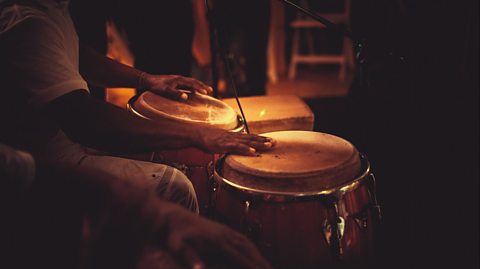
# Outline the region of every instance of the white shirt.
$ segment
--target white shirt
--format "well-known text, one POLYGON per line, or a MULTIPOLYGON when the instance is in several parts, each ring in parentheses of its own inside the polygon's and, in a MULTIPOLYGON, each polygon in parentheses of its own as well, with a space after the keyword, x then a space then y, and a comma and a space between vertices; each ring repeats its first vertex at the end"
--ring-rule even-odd
MULTIPOLYGON (((7 140, 12 139, 20 142, 13 145, 31 152, 44 151, 47 144, 55 146, 54 136, 58 137, 59 128, 41 112, 45 105, 55 99, 72 91, 80 89, 88 91, 88 85, 79 73, 79 51, 78 39, 75 29, 68 12, 68 2, 64 2, 49 0, 31 0, 28 5, 10 5, 0 10, 0 91, 5 100, 4 105, 0 105, 0 118, 2 125, 6 127, 3 133, 7 140)), ((63 138, 59 143, 66 143, 63 138)))

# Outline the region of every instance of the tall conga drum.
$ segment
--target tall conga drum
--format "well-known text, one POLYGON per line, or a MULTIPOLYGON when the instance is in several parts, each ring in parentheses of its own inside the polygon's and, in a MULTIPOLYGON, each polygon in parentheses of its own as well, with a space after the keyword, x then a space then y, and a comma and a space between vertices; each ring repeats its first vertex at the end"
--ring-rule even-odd
POLYGON ((368 160, 358 152, 352 144, 341 138, 323 133, 303 131, 283 131, 264 134, 275 139, 277 143, 276 147, 255 157, 228 155, 221 158, 215 169, 215 183, 212 192, 212 201, 216 219, 246 234, 259 248, 277 269, 360 268, 366 267, 375 262, 375 237, 380 217, 380 213, 375 196, 374 179, 368 160))
MULTIPOLYGON (((207 96, 189 92, 187 100, 175 100, 155 94, 151 92, 144 92, 143 94, 135 96, 129 101, 128 106, 129 111, 140 117, 154 121, 170 121, 194 125, 199 127, 206 126, 218 128, 234 132, 240 132, 244 130, 244 126, 241 119, 233 109, 220 100, 207 96)), ((184 148, 186 149, 153 151, 146 154, 141 154, 133 157, 141 160, 148 161, 170 165, 184 172, 192 182, 197 194, 201 213, 205 213, 209 202, 210 182, 209 180, 213 172, 214 155, 203 151, 194 147, 184 148)))

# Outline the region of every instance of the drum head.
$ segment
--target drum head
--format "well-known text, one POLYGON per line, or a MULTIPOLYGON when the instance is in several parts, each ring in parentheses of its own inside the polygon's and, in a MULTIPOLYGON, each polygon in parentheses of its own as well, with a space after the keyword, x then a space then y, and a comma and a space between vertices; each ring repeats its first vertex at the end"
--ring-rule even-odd
POLYGON ((132 106, 137 113, 146 118, 153 120, 164 120, 166 119, 174 121, 215 127, 227 130, 231 130, 238 126, 237 115, 233 108, 232 108, 220 100, 204 95, 193 93, 188 94, 188 100, 175 100, 160 96, 151 92, 145 92, 139 96, 132 106))
POLYGON ((320 191, 344 184, 356 178, 361 173, 361 161, 358 151, 350 142, 335 136, 323 133, 303 131, 284 131, 262 134, 265 136, 274 138, 277 142, 276 147, 269 151, 262 152, 259 157, 253 157, 234 155, 230 155, 226 158, 224 170, 226 178, 233 183, 255 189, 290 191, 320 191))

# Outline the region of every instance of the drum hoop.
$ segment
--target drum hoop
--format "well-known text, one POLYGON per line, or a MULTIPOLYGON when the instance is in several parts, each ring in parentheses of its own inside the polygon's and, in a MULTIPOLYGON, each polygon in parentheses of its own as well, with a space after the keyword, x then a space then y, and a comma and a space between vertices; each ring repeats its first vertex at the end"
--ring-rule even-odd
POLYGON ((137 94, 128 101, 127 106, 127 110, 132 112, 135 115, 140 117, 144 119, 151 120, 151 119, 143 115, 134 108, 134 105, 136 101, 137 101, 140 96, 140 94, 137 94))
POLYGON ((242 186, 232 182, 222 176, 219 171, 222 171, 223 164, 227 155, 222 156, 216 163, 214 173, 214 179, 218 182, 222 183, 230 189, 253 196, 260 196, 265 200, 282 201, 312 199, 316 199, 320 197, 331 196, 336 196, 340 197, 357 189, 371 174, 371 165, 367 158, 363 154, 359 154, 362 164, 363 172, 357 177, 347 184, 320 191, 298 192, 290 192, 272 191, 264 190, 242 186))
MULTIPOLYGON (((135 109, 134 105, 136 101, 137 101, 141 94, 137 94, 128 101, 127 106, 127 110, 132 112, 135 115, 147 120, 153 121, 153 120, 143 115, 135 109)), ((246 131, 245 130, 245 125, 243 119, 240 115, 237 114, 237 127, 231 130, 227 130, 230 132, 234 132, 237 133, 246 131)), ((170 121, 172 119, 169 119, 165 118, 165 119, 170 121)))

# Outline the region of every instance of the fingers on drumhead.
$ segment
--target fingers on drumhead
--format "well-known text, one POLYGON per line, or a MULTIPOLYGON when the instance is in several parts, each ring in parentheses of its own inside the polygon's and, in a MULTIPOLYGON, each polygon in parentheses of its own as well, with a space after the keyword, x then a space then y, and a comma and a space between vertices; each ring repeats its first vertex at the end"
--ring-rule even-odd
POLYGON ((273 144, 277 143, 276 142, 273 138, 266 137, 253 134, 244 134, 245 137, 251 140, 260 142, 264 143, 269 142, 273 144))
POLYGON ((276 145, 276 141, 270 138, 254 135, 248 134, 243 137, 240 137, 241 140, 258 149, 268 149, 273 147, 276 145))
POLYGON ((246 144, 242 143, 227 143, 225 146, 229 152, 239 153, 242 154, 249 155, 253 156, 256 155, 256 149, 246 144))
POLYGON ((256 149, 269 149, 273 147, 273 144, 270 142, 265 142, 249 141, 248 145, 249 144, 252 147, 256 149))

